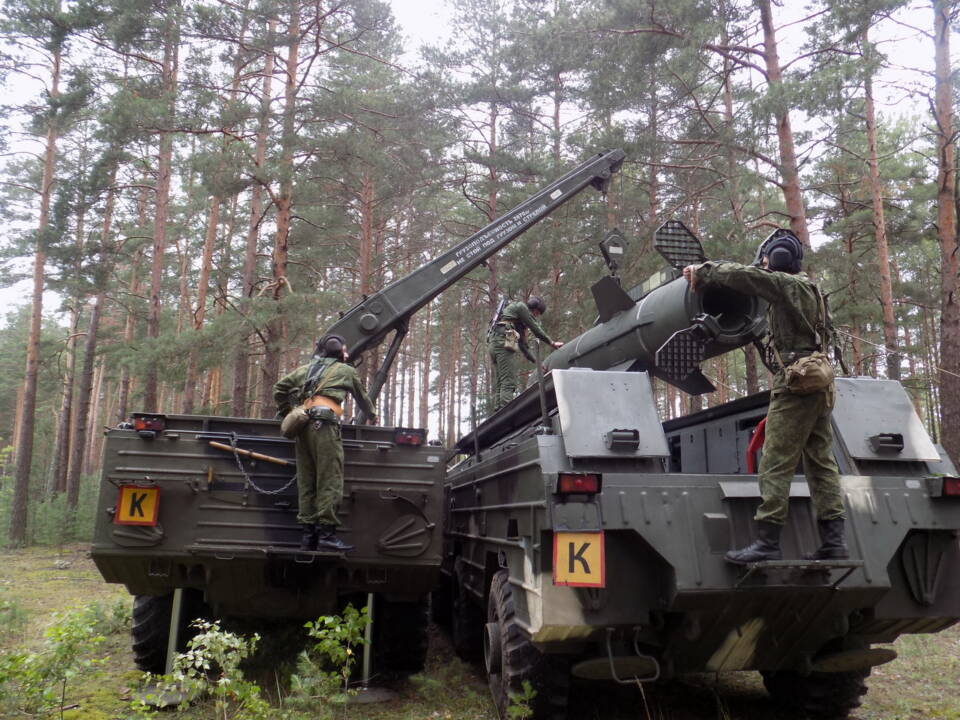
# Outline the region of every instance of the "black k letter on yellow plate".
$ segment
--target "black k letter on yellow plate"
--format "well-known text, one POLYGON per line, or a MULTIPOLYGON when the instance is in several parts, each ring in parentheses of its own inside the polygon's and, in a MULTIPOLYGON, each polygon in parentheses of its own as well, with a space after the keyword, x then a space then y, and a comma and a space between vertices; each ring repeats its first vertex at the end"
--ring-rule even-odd
POLYGON ((605 571, 604 538, 603 532, 554 532, 553 583, 557 585, 592 587, 605 587, 605 571))
POLYGON ((156 486, 122 485, 119 489, 119 494, 114 516, 114 523, 121 525, 145 525, 152 526, 157 524, 159 505, 160 488, 156 486))

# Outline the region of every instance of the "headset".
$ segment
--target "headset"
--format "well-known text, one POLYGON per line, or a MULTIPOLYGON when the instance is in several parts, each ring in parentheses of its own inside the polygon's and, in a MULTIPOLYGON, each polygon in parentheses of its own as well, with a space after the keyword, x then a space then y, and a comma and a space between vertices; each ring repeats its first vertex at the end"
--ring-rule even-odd
POLYGON ((334 334, 328 334, 319 339, 316 346, 316 354, 321 356, 334 357, 341 357, 345 339, 341 336, 334 334))
POLYGON ((803 248, 801 243, 794 233, 787 229, 782 228, 774 231, 761 243, 757 250, 753 265, 761 267, 763 258, 768 257, 768 270, 779 271, 795 274, 800 272, 803 255, 803 248))

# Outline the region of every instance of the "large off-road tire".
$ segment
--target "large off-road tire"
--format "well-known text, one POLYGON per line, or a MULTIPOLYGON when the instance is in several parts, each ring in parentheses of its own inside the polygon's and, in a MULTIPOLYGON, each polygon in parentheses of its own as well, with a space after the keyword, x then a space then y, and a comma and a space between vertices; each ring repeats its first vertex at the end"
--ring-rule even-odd
POLYGON ((378 670, 411 673, 418 673, 424 668, 428 643, 428 596, 424 595, 418 602, 392 602, 377 595, 374 616, 374 656, 378 670))
POLYGON ((569 690, 569 663, 563 658, 544 654, 535 648, 516 622, 513 595, 507 570, 500 570, 494 575, 490 589, 487 618, 483 641, 484 661, 491 691, 500 719, 507 720, 512 695, 523 694, 523 682, 528 681, 537 695, 528 703, 534 720, 565 720, 569 690))
POLYGON ((169 593, 162 596, 138 595, 134 597, 131 632, 133 654, 135 663, 140 670, 156 674, 164 673, 171 615, 173 594, 169 593))
POLYGON ((483 616, 481 609, 472 599, 464 588, 462 562, 458 559, 455 566, 454 581, 450 596, 451 602, 451 637, 455 653, 463 660, 471 661, 479 658, 482 650, 483 616))
MULTIPOLYGON (((134 597, 131 632, 134 662, 141 671, 159 674, 165 673, 167 647, 168 643, 173 600, 173 592, 160 596, 138 595, 134 597)), ((192 620, 202 615, 202 601, 198 592, 186 589, 183 597, 177 647, 178 651, 184 651, 190 636, 189 625, 192 620)))
POLYGON ((867 691, 865 680, 870 674, 869 670, 831 673, 812 673, 806 676, 791 671, 763 672, 764 685, 774 700, 785 706, 801 710, 811 717, 820 720, 842 720, 848 717, 850 712, 861 705, 862 697, 867 691))

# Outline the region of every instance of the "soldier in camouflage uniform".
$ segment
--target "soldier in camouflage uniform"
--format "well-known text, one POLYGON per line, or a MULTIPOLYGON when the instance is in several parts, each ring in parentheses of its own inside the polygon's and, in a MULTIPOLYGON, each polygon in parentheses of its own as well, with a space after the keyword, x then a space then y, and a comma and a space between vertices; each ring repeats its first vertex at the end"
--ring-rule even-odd
POLYGON ((492 394, 493 410, 498 410, 504 406, 516 395, 518 390, 519 360, 518 355, 521 351, 530 362, 537 362, 526 343, 526 330, 528 329, 541 340, 556 348, 561 347, 563 343, 551 339, 537 319, 546 311, 546 305, 542 298, 532 295, 526 302, 516 301, 507 305, 492 328, 488 341, 488 349, 491 360, 494 380, 492 394))
MULTIPOLYGON (((775 367, 765 431, 765 440, 759 468, 759 482, 762 501, 756 513, 757 537, 749 546, 726 554, 726 561, 741 565, 757 561, 781 559, 780 534, 787 517, 790 484, 800 457, 817 515, 821 546, 809 559, 837 559, 849 557, 844 537, 844 506, 841 498, 838 469, 832 453, 831 415, 834 395, 833 383, 824 391, 806 395, 793 394, 786 388, 784 367, 775 367)), ((799 274, 803 248, 792 233, 781 230, 774 233, 759 247, 754 267, 725 262, 710 262, 686 267, 683 272, 692 288, 723 287, 763 298, 769 302, 768 321, 772 342, 785 366, 820 348, 818 325, 825 331, 826 318, 819 319, 822 300, 815 285, 799 274)))
POLYGON ((299 498, 298 522, 303 525, 301 550, 330 549, 345 552, 354 548, 335 535, 338 519, 336 512, 343 493, 344 456, 341 438, 340 419, 342 415, 342 404, 347 394, 353 395, 358 405, 373 424, 377 420, 374 407, 353 367, 347 364, 348 353, 342 337, 328 334, 318 342, 312 362, 296 369, 275 384, 274 398, 282 418, 295 406, 302 404, 310 416, 310 422, 295 439, 299 498))

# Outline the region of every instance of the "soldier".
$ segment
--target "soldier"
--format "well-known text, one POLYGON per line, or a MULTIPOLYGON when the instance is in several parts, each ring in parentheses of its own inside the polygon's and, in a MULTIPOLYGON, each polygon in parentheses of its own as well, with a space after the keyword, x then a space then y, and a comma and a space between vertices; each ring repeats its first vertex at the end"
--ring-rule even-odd
POLYGON ((536 360, 526 343, 526 330, 530 329, 534 335, 554 348, 560 348, 564 343, 550 339, 537 319, 546 311, 546 305, 543 299, 537 296, 531 296, 526 302, 516 301, 507 305, 492 328, 488 341, 488 349, 492 364, 494 381, 492 396, 495 411, 506 405, 517 393, 519 372, 518 353, 522 352, 526 358, 532 362, 536 360))
POLYGON ((311 421, 295 438, 299 497, 298 522, 304 525, 300 548, 304 550, 330 549, 346 552, 354 548, 335 535, 338 522, 336 511, 342 496, 344 459, 340 423, 343 411, 342 403, 349 392, 372 423, 377 423, 375 409, 354 368, 345 363, 349 356, 343 337, 331 334, 319 339, 311 362, 298 368, 277 382, 274 389, 274 398, 281 416, 285 416, 294 406, 302 404, 311 421))
POLYGON ((790 485, 800 456, 817 515, 821 545, 809 559, 840 559, 849 557, 844 536, 845 512, 840 492, 838 469, 832 453, 831 415, 834 395, 833 382, 824 390, 807 395, 793 394, 786 386, 784 367, 821 348, 820 334, 827 332, 822 296, 814 284, 799 274, 803 253, 801 243, 791 232, 777 230, 760 245, 753 267, 726 262, 710 262, 684 267, 683 274, 692 287, 725 287, 769 301, 768 320, 773 348, 780 357, 771 369, 775 374, 771 392, 758 478, 762 501, 755 515, 758 536, 749 546, 726 553, 726 561, 740 565, 760 561, 781 559, 780 534, 787 517, 790 485))

